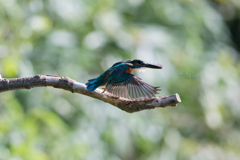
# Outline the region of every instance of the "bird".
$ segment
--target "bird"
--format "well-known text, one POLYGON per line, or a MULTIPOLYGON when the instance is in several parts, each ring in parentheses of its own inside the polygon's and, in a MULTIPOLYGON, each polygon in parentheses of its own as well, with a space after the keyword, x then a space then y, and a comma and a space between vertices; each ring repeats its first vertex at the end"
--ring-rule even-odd
POLYGON ((156 96, 155 95, 160 91, 159 87, 155 87, 148 84, 144 82, 138 77, 132 74, 132 72, 145 70, 145 69, 149 68, 156 69, 162 69, 162 65, 150 64, 138 59, 134 59, 134 60, 129 59, 127 60, 121 61, 114 64, 107 70, 98 77, 93 79, 89 79, 87 83, 85 84, 88 91, 91 92, 95 90, 97 88, 101 86, 105 86, 105 87, 102 93, 106 91, 110 93, 115 96, 127 99, 134 100, 138 100, 151 98, 156 96))

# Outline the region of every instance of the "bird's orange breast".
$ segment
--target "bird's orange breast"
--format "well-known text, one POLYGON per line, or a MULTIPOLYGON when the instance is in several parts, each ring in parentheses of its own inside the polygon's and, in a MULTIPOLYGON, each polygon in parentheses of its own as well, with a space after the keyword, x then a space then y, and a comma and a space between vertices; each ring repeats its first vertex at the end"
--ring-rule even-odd
POLYGON ((128 67, 128 69, 123 73, 132 73, 134 70, 132 68, 128 67))

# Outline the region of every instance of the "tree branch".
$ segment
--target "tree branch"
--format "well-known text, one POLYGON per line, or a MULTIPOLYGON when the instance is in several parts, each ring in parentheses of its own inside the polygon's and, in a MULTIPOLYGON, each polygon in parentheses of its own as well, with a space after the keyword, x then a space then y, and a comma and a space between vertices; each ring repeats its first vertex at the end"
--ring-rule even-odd
POLYGON ((102 93, 103 90, 99 89, 96 89, 96 90, 92 92, 88 92, 86 88, 86 85, 75 81, 67 77, 62 77, 47 75, 37 75, 33 77, 20 78, 16 78, 10 79, 2 78, 0 74, 0 92, 10 91, 11 90, 26 89, 30 89, 36 87, 44 87, 51 86, 55 88, 58 88, 70 91, 73 93, 78 93, 92 97, 103 101, 107 103, 109 103, 125 111, 131 113, 147 109, 154 109, 155 107, 159 107, 176 106, 181 100, 178 94, 177 93, 172 95, 161 97, 157 97, 149 99, 141 100, 134 100, 134 101, 121 98, 115 96, 111 94, 106 92, 102 93))

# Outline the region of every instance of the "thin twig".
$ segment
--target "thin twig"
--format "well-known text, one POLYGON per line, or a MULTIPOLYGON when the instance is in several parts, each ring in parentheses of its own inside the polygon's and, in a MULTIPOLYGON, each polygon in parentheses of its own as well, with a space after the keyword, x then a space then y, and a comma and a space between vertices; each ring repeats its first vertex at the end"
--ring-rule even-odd
POLYGON ((67 77, 62 77, 47 75, 37 75, 32 77, 20 78, 16 78, 10 79, 2 78, 0 74, 0 92, 4 92, 12 90, 25 89, 30 89, 36 87, 44 87, 51 86, 55 88, 58 88, 70 91, 73 93, 78 93, 86 95, 103 101, 107 103, 109 103, 125 111, 131 113, 136 112, 147 109, 152 109, 158 107, 176 106, 181 101, 180 97, 177 93, 172 95, 161 97, 157 97, 149 99, 141 100, 130 100, 117 97, 111 94, 106 92, 102 93, 103 90, 99 89, 96 89, 96 90, 92 92, 88 92, 86 88, 86 85, 78 82, 67 77))

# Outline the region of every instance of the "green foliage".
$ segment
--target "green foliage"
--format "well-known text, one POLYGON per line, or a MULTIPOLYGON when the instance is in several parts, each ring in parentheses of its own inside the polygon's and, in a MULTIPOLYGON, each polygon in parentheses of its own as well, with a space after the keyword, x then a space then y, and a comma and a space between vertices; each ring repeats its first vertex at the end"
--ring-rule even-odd
POLYGON ((229 159, 234 160, 240 157, 239 111, 240 98, 240 69, 239 54, 232 44, 227 23, 229 18, 239 18, 237 14, 240 10, 239 1, 173 0, 59 0, 0 0, 0 74, 5 78, 32 76, 38 74, 44 74, 66 76, 83 83, 99 75, 114 63, 124 59, 141 59, 147 62, 159 63, 163 65, 163 70, 148 70, 137 75, 152 85, 161 86, 161 95, 179 93, 182 101, 176 108, 157 109, 131 114, 126 113, 110 105, 85 96, 51 88, 38 88, 27 90, 4 92, 0 94, 0 160, 22 159, 27 160, 56 160, 91 159, 104 160, 137 159, 141 160, 150 159, 171 160, 178 159, 182 160, 189 159, 197 160, 204 159, 229 159))

